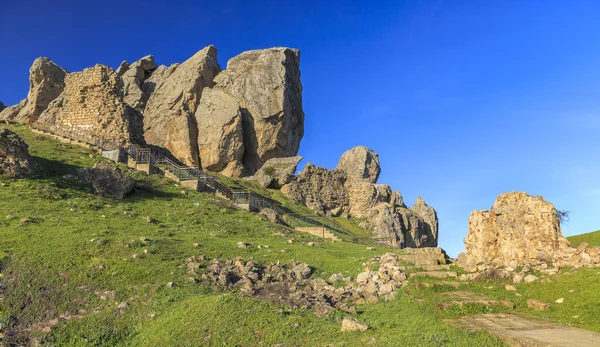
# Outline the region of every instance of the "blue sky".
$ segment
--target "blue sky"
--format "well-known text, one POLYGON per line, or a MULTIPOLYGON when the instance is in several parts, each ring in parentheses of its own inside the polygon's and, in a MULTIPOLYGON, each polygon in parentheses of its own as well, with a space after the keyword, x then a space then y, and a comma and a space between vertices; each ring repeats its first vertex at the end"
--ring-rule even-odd
POLYGON ((115 67, 124 59, 131 61, 150 53, 162 64, 181 62, 208 44, 215 44, 223 68, 228 59, 246 50, 279 46, 300 48, 306 132, 299 152, 307 161, 333 169, 343 151, 360 144, 378 151, 382 165, 381 181, 400 191, 410 205, 419 195, 438 210, 440 221, 440 245, 454 256, 462 249, 471 210, 489 208, 500 193, 513 190, 544 196, 560 209, 571 211, 571 220, 562 230, 565 236, 600 229, 600 140, 600 1, 381 1, 377 2, 329 1, 99 1, 29 1, 1 0, 0 5, 0 67, 0 100, 12 105, 25 97, 28 89, 28 68, 37 56, 47 56, 71 72, 100 63, 115 67))

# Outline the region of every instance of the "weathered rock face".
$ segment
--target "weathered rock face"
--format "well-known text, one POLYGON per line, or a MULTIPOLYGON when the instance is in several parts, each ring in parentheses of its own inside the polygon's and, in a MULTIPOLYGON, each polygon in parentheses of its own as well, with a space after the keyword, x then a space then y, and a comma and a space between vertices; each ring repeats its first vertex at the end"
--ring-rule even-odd
POLYGON ((157 66, 152 55, 148 55, 135 62, 130 65, 126 61, 122 62, 120 66, 117 70, 117 74, 121 76, 124 82, 124 101, 129 105, 140 112, 143 112, 150 94, 143 91, 142 86, 145 80, 149 75, 151 71, 157 68, 157 66))
POLYGON ((0 101, 0 112, 2 112, 6 107, 2 101, 0 101))
POLYGON ((229 60, 226 70, 222 71, 214 80, 216 84, 213 89, 220 90, 239 99, 243 114, 243 138, 245 150, 243 162, 248 174, 252 174, 258 170, 264 162, 271 158, 296 156, 304 131, 304 115, 302 107, 302 86, 300 81, 299 58, 299 50, 287 48, 273 48, 245 52, 229 60))
POLYGON ((27 99, 23 99, 19 104, 14 105, 4 108, 0 113, 0 121, 12 123, 25 123, 28 121, 25 119, 19 119, 19 115, 21 111, 27 104, 27 99))
POLYGON ((523 192, 512 192, 502 194, 497 198, 490 211, 473 211, 469 220, 468 237, 464 239, 466 252, 459 256, 459 262, 461 266, 481 264, 503 264, 514 266, 550 260, 559 255, 569 252, 570 245, 566 238, 562 235, 557 211, 552 203, 546 201, 541 197, 534 197, 523 192))
POLYGON ((291 182, 296 177, 294 176, 297 166, 304 157, 298 156, 293 157, 279 158, 273 158, 266 161, 261 168, 257 171, 253 177, 249 177, 248 179, 255 179, 260 182, 268 182, 268 184, 264 185, 264 188, 279 188, 291 182))
POLYGON ((198 137, 198 128, 195 115, 204 88, 213 86, 213 79, 221 70, 216 58, 216 47, 208 46, 177 67, 171 74, 155 85, 154 90, 147 103, 144 113, 144 136, 147 143, 166 148, 177 158, 187 165, 199 165, 198 137))
POLYGON ((0 175, 5 175, 9 177, 25 177, 34 174, 38 171, 38 166, 29 153, 27 144, 15 133, 3 127, 0 131, 0 175))
POLYGON ((343 214, 348 207, 349 202, 347 193, 344 185, 347 179, 345 172, 340 170, 330 170, 308 163, 295 180, 282 187, 281 192, 286 196, 298 203, 305 205, 318 213, 336 216, 343 214))
POLYGON ((65 85, 65 78, 68 72, 49 59, 41 56, 34 61, 30 69, 30 88, 25 106, 21 109, 16 119, 17 122, 24 123, 30 121, 35 122, 52 101, 58 97, 64 89, 65 85))
POLYGON ((126 195, 132 192, 136 183, 134 179, 123 174, 119 168, 110 164, 101 162, 97 162, 92 169, 83 169, 78 171, 78 177, 90 185, 95 193, 100 196, 116 199, 121 199, 126 195))
POLYGON ((438 220, 436 212, 419 197, 414 205, 408 210, 399 191, 391 191, 390 185, 375 184, 380 171, 378 155, 369 149, 360 146, 345 152, 334 171, 308 164, 298 177, 282 187, 281 192, 296 202, 303 204, 321 214, 332 216, 344 216, 364 219, 360 226, 371 231, 372 238, 381 244, 399 248, 412 247, 436 247, 438 240, 438 220))
POLYGON ((93 138, 111 139, 125 143, 136 132, 133 128, 132 116, 128 106, 123 99, 123 80, 110 68, 103 65, 97 65, 79 72, 69 73, 65 79, 65 88, 62 94, 51 102, 47 109, 41 114, 37 122, 39 126, 50 127, 71 133, 71 138, 88 142, 93 138))
POLYGON ((345 171, 350 179, 366 179, 372 183, 376 183, 381 170, 378 155, 377 153, 363 146, 357 146, 345 152, 340 159, 336 168, 345 171))
POLYGON ((223 171, 229 164, 241 167, 243 158, 244 150, 242 122, 242 112, 239 105, 239 100, 232 96, 220 90, 212 90, 207 87, 195 115, 197 124, 199 125, 198 134, 198 146, 200 157, 200 161, 202 168, 210 171, 223 171))

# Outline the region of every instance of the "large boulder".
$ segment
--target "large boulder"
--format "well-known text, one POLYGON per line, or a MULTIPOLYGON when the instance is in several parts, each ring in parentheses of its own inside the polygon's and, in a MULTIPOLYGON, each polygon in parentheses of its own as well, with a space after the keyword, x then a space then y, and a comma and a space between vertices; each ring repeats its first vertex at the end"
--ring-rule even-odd
POLYGON ((227 69, 221 72, 214 80, 216 84, 214 89, 220 90, 239 99, 243 114, 243 138, 245 150, 243 163, 249 175, 254 173, 270 158, 296 156, 304 133, 304 114, 302 106, 302 86, 300 81, 299 58, 299 51, 294 49, 278 47, 268 49, 248 51, 228 60, 227 69))
POLYGON ((9 177, 26 177, 36 173, 38 170, 38 166, 29 153, 27 144, 15 133, 3 127, 0 131, 0 175, 5 175, 9 177))
POLYGON ((551 260, 557 256, 569 251, 570 245, 561 232, 558 213, 553 204, 539 196, 535 197, 523 192, 501 193, 490 210, 473 211, 469 219, 468 237, 464 239, 466 252, 459 255, 459 262, 461 266, 470 266, 480 264, 491 264, 515 266, 551 260))
POLYGON ((376 183, 381 171, 378 154, 364 146, 357 146, 345 152, 344 152, 337 165, 336 169, 344 170, 347 174, 349 179, 365 179, 373 183, 376 183))
POLYGON ((174 156, 187 165, 199 165, 198 134, 198 127, 195 116, 204 88, 213 86, 213 79, 221 70, 216 57, 217 51, 214 46, 208 46, 198 52, 186 61, 175 68, 171 74, 154 87, 155 88, 146 105, 144 113, 144 136, 147 143, 165 148, 171 152, 174 156))
POLYGON ((222 90, 206 88, 195 115, 198 126, 198 146, 200 158, 200 163, 203 169, 211 171, 222 171, 228 167, 239 167, 241 171, 233 176, 241 176, 243 169, 242 163, 244 152, 242 121, 242 111, 239 105, 240 101, 236 98, 222 91, 222 90))
POLYGON ((98 139, 110 140, 116 143, 123 143, 129 140, 136 132, 135 125, 130 108, 123 100, 123 81, 110 67, 99 64, 82 71, 68 74, 65 79, 65 87, 60 96, 56 98, 40 116, 37 122, 39 127, 49 128, 67 134, 70 138, 89 143, 98 139))
POLYGON ((409 209, 419 216, 423 218, 424 223, 423 228, 423 232, 428 240, 435 240, 435 245, 431 247, 437 246, 438 232, 439 222, 436 211, 433 207, 427 205, 422 197, 417 197, 415 204, 409 209))
POLYGON ((65 85, 65 79, 68 72, 56 64, 51 60, 45 57, 35 59, 30 69, 30 74, 29 79, 30 83, 30 87, 27 98, 27 103, 20 111, 15 120, 16 122, 25 123, 30 121, 34 123, 47 108, 51 102, 59 96, 63 92, 65 85))
POLYGON ((249 179, 255 179, 260 182, 270 182, 263 188, 273 188, 278 189, 291 182, 295 177, 297 166, 303 158, 302 156, 292 156, 294 157, 277 158, 273 158, 266 161, 261 168, 257 171, 253 177, 249 177, 249 179))
POLYGON ((346 172, 339 170, 330 170, 308 163, 299 174, 297 178, 288 184, 282 187, 281 192, 286 196, 298 203, 302 204, 320 214, 336 216, 347 213, 349 202, 347 193, 344 184, 346 181, 346 172))
POLYGON ((77 172, 80 179, 81 179, 91 186, 95 194, 104 197, 116 199, 123 199, 124 196, 132 192, 136 183, 134 179, 123 174, 119 168, 111 164, 103 162, 98 162, 90 169, 82 169, 77 172))

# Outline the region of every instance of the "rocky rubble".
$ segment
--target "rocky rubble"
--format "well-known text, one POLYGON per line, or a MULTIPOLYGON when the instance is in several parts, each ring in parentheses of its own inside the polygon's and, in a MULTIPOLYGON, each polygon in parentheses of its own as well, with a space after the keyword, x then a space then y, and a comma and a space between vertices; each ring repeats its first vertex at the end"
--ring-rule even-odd
POLYGON ((257 264, 253 259, 245 261, 241 258, 230 260, 209 260, 202 256, 191 257, 186 260, 186 265, 189 273, 193 279, 209 283, 224 289, 239 291, 240 295, 295 308, 312 308, 318 316, 324 316, 335 309, 355 313, 355 306, 367 302, 377 302, 380 296, 387 300, 395 299, 397 289, 407 283, 407 277, 403 270, 399 256, 389 253, 380 257, 375 257, 365 263, 366 271, 359 274, 355 279, 339 274, 332 275, 329 279, 330 284, 320 278, 311 278, 312 270, 309 264, 292 260, 287 264, 273 263, 266 265, 257 264), (331 284, 343 282, 343 286, 335 286, 331 284), (378 266, 377 272, 369 270, 378 266))
POLYGON ((38 171, 38 165, 30 155, 28 149, 28 145, 15 133, 3 127, 0 131, 0 175, 5 175, 9 177, 25 177, 34 174, 38 171))
POLYGON ((376 183, 381 170, 377 153, 365 147, 359 146, 344 153, 335 170, 330 170, 308 163, 298 176, 282 187, 281 192, 289 198, 310 208, 320 214, 331 216, 342 216, 365 219, 361 226, 371 231, 371 235, 378 243, 400 248, 411 247, 436 247, 438 238, 438 219, 435 210, 419 197, 411 208, 406 207, 400 192, 392 190, 389 185, 376 183))

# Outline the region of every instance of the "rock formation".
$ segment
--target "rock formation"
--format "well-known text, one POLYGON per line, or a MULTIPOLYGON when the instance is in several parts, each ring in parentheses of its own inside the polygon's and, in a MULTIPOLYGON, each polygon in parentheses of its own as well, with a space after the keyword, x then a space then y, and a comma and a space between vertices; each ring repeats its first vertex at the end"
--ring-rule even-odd
POLYGON ((381 171, 378 154, 371 150, 363 146, 357 146, 345 152, 340 159, 336 168, 345 171, 350 178, 355 179, 366 179, 372 183, 376 183, 381 171))
POLYGON ((201 99, 203 89, 214 85, 213 79, 221 70, 216 58, 217 51, 214 46, 208 46, 197 53, 179 66, 167 77, 155 85, 154 90, 147 103, 144 113, 144 136, 147 143, 166 148, 177 158, 187 165, 193 166, 199 164, 198 135, 198 126, 194 115, 201 99))
POLYGON ((407 208, 400 193, 392 190, 389 185, 375 183, 381 170, 377 153, 360 145, 344 153, 335 170, 330 170, 308 163, 295 179, 281 188, 282 193, 296 202, 303 204, 320 214, 332 216, 342 216, 365 219, 360 225, 371 231, 371 236, 379 243, 396 247, 436 247, 438 238, 438 218, 434 209, 426 205, 423 199, 419 197, 412 208, 407 208))
POLYGON ((110 164, 102 162, 98 162, 90 169, 82 169, 77 172, 79 178, 86 182, 93 189, 94 193, 100 196, 116 199, 121 199, 126 195, 132 192, 136 183, 134 179, 123 174, 119 168, 110 164))
MULTIPOLYGON (((299 60, 299 50, 278 47, 269 49, 248 51, 228 60, 227 69, 221 72, 214 80, 216 84, 213 89, 221 91, 238 99, 242 113, 242 118, 244 151, 243 164, 249 175, 257 171, 265 161, 272 158, 296 156, 304 133, 304 115, 302 107, 302 86, 300 81, 299 60)), ((221 97, 221 94, 207 94, 207 103, 213 103, 212 96, 221 97)), ((203 126, 199 124, 200 132, 203 126)))
POLYGON ((2 101, 0 101, 0 112, 2 112, 6 107, 2 101))
POLYGON ((97 65, 79 72, 69 73, 65 79, 65 89, 48 107, 40 116, 37 123, 46 128, 59 129, 70 134, 71 138, 83 141, 88 141, 95 138, 110 139, 124 143, 130 139, 136 132, 133 128, 135 123, 132 119, 132 114, 128 106, 123 99, 123 80, 109 67, 102 65, 97 65))
POLYGON ((0 175, 5 175, 9 177, 25 177, 34 174, 38 171, 38 166, 29 153, 27 144, 15 133, 3 127, 0 131, 0 175))
POLYGON ((297 166, 304 157, 298 156, 292 156, 294 157, 274 158, 267 160, 259 170, 252 177, 248 177, 248 179, 256 179, 265 188, 273 188, 278 189, 291 182, 295 177, 297 166))
POLYGON ((0 111, 0 121, 19 122, 24 123, 32 120, 35 125, 86 142, 108 137, 148 144, 170 152, 172 156, 188 166, 200 166, 207 170, 238 177, 254 174, 269 159, 296 156, 303 135, 302 86, 300 80, 299 50, 279 47, 245 52, 229 60, 226 70, 222 71, 217 61, 215 47, 209 45, 181 64, 157 66, 152 55, 148 55, 133 63, 122 62, 116 71, 103 65, 70 74, 46 58, 37 58, 30 70, 31 84, 28 97, 19 104, 0 111))
POLYGON ((541 197, 534 197, 523 192, 501 193, 490 210, 473 211, 469 219, 468 237, 464 239, 466 252, 459 256, 460 263, 464 265, 471 264, 509 264, 513 266, 538 262, 542 260, 550 260, 570 248, 569 241, 562 235, 557 211, 552 203, 546 201, 541 197))

